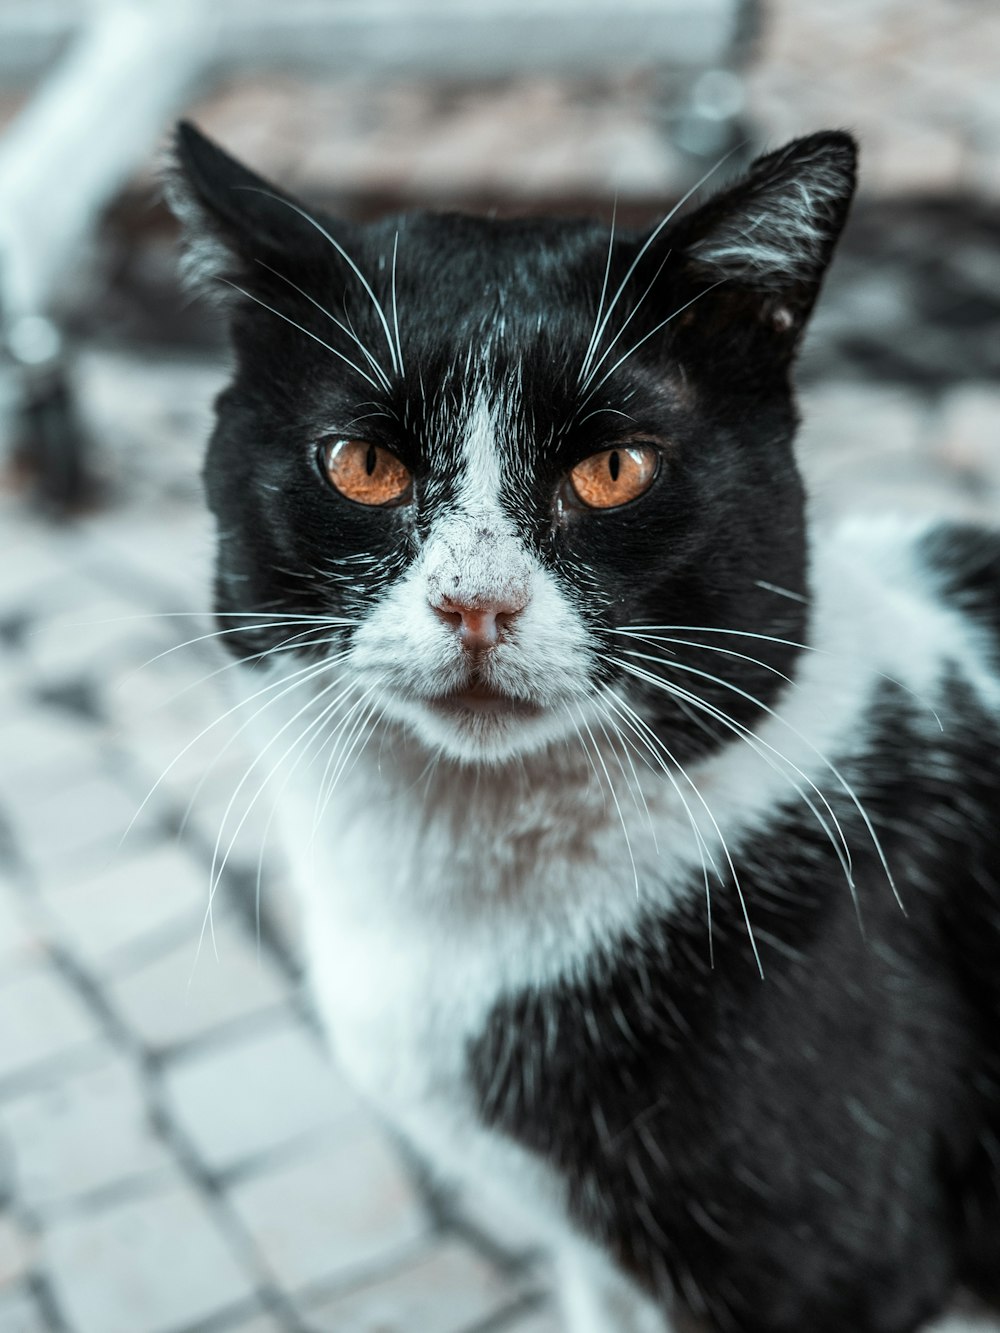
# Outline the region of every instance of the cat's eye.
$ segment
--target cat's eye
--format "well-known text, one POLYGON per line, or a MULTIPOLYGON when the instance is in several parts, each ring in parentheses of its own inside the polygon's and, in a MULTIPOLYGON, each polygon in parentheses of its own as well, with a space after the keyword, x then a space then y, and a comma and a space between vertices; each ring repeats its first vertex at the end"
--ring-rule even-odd
POLYGON ((659 452, 649 444, 632 444, 597 453, 581 461, 569 473, 570 484, 580 502, 589 508, 606 509, 619 506, 637 498, 649 488, 658 472, 659 452))
POLYGON ((412 478, 404 464, 385 448, 365 440, 337 439, 322 445, 321 460, 327 477, 333 486, 350 501, 372 506, 387 506, 405 503, 411 495, 412 478))

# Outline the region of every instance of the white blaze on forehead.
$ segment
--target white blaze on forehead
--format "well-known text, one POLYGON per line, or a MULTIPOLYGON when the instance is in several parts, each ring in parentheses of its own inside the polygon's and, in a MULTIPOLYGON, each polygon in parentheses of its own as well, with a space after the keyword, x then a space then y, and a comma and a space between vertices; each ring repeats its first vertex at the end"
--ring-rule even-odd
POLYGON ((503 455, 500 442, 501 425, 498 413, 482 393, 478 394, 466 423, 459 462, 460 470, 453 505, 433 524, 426 551, 426 572, 431 600, 441 595, 460 599, 508 602, 521 605, 529 598, 533 562, 501 502, 503 455))
POLYGON ((480 391, 469 415, 462 444, 461 463, 462 472, 456 497, 458 507, 462 512, 495 522, 498 528, 508 524, 500 505, 500 495, 502 479, 502 460, 499 440, 500 422, 498 413, 480 391))

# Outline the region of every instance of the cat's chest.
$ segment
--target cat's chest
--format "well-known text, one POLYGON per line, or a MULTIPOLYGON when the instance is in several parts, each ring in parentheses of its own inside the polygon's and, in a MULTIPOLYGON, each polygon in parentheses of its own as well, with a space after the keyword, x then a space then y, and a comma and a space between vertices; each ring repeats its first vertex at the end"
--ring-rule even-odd
POLYGON ((623 825, 613 806, 610 817, 600 794, 583 787, 568 810, 546 811, 510 804, 503 814, 503 830, 491 826, 488 802, 471 792, 456 792, 428 807, 419 792, 373 800, 361 770, 328 805, 321 828, 315 829, 308 791, 285 793, 286 834, 304 901, 311 981, 339 1059, 365 1092, 395 1117, 420 1103, 462 1104, 468 1048, 482 1033, 492 1011, 508 996, 590 968, 595 955, 632 927, 648 900, 636 892, 636 876, 666 899, 672 895, 662 847, 656 847, 646 822, 623 825))

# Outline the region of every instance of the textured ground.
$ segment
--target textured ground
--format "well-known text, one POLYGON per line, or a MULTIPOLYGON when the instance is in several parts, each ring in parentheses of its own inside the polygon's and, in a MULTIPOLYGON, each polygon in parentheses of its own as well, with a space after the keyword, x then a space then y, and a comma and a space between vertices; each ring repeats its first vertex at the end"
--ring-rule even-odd
MULTIPOLYGON (((228 801, 250 762, 226 708, 224 661, 201 636, 212 541, 196 481, 211 399, 224 373, 211 358, 92 345, 80 360, 82 404, 109 487, 102 509, 59 531, 36 519, 13 488, 0 494, 0 1018, 0 1333, 489 1333, 555 1333, 542 1270, 518 1254, 517 1238, 484 1234, 427 1199, 328 1065, 296 973, 292 900, 276 850, 262 861, 263 929, 258 946, 255 906, 262 820, 253 814, 236 837, 214 910, 214 932, 198 953, 212 853, 228 801)), ((856 507, 1000 517, 1000 252, 996 201, 1000 192, 1000 103, 987 67, 996 57, 995 12, 979 3, 859 3, 836 7, 790 0, 772 10, 750 72, 749 107, 769 140, 834 121, 859 127, 869 147, 868 189, 832 279, 804 371, 806 424, 800 452, 820 516, 856 507)), ((468 107, 432 155, 436 101, 419 120, 420 143, 405 140, 410 92, 384 102, 382 127, 401 177, 428 153, 450 179, 473 180, 486 154, 496 182, 518 174, 513 146, 564 120, 574 100, 540 85, 531 99, 496 92, 468 107)), ((251 117, 265 165, 295 90, 259 102, 219 101, 215 113, 238 147, 251 117)), ((603 132, 612 148, 563 182, 570 191, 599 185, 637 114, 633 102, 603 132)), ((637 182, 668 184, 670 157, 644 129, 629 168, 637 182)), ((302 178, 330 178, 319 152, 324 128, 300 111, 296 134, 316 138, 302 178)), ((557 178, 573 157, 568 147, 535 164, 536 178, 557 178)))

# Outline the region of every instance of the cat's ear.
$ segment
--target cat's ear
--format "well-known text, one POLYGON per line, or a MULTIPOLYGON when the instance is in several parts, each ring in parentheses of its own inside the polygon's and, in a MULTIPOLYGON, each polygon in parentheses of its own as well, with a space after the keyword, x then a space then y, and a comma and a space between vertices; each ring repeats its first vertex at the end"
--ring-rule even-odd
POLYGON ((854 137, 841 131, 812 134, 756 159, 744 177, 684 218, 671 231, 669 239, 675 253, 680 250, 693 279, 708 284, 717 283, 723 300, 727 292, 745 302, 756 299, 761 317, 778 331, 798 332, 806 321, 846 219, 855 187, 857 150, 854 137))
POLYGON ((182 226, 184 249, 182 269, 186 282, 221 296, 233 287, 258 287, 267 269, 298 264, 319 254, 327 242, 319 225, 295 199, 238 162, 190 123, 182 121, 176 129, 173 154, 166 168, 164 184, 166 199, 182 226))

